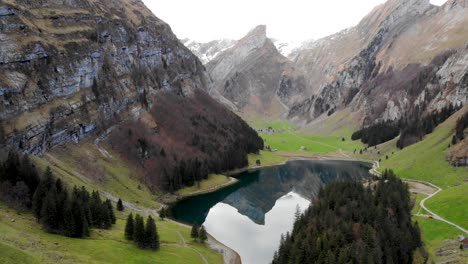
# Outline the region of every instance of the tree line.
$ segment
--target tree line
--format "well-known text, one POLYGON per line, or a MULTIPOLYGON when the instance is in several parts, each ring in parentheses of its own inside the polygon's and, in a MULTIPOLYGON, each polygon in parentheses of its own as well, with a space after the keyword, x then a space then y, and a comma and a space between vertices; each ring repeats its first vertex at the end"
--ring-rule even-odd
POLYGON ((111 201, 107 199, 103 202, 98 191, 94 191, 90 194, 85 187, 78 188, 75 185, 70 193, 59 178, 55 179, 50 169, 51 168, 47 168, 34 194, 32 204, 33 212, 37 220, 47 232, 65 235, 66 236, 80 238, 89 236, 90 228, 110 229, 116 220, 111 201))
POLYGON ((16 152, 10 152, 6 160, 0 163, 0 198, 7 203, 20 209, 30 208, 32 204, 32 199, 36 189, 40 182, 40 177, 35 167, 30 160, 27 155, 20 157, 16 152))
POLYGON ((464 132, 467 127, 468 129, 468 111, 466 112, 465 112, 463 116, 457 120, 456 126, 455 129, 455 134, 453 138, 452 139, 452 144, 455 144, 464 139, 464 132))
POLYGON ((398 136, 400 132, 400 127, 398 122, 388 121, 382 121, 368 127, 363 128, 353 133, 351 139, 354 140, 361 139, 361 141, 369 146, 373 146, 390 140, 398 136))
POLYGON ((461 104, 457 106, 450 104, 437 111, 424 115, 420 107, 416 106, 412 112, 398 120, 393 120, 381 121, 375 124, 363 128, 353 133, 351 139, 354 140, 361 139, 361 141, 369 146, 374 146, 386 142, 395 138, 399 135, 400 137, 396 144, 398 148, 402 149, 421 140, 426 135, 432 132, 436 127, 447 119, 461 108, 461 104))
POLYGON ((160 247, 160 241, 155 220, 149 215, 146 221, 146 227, 143 217, 138 214, 134 218, 132 212, 127 218, 125 229, 125 237, 127 240, 134 241, 139 248, 143 249, 158 250, 160 247))
POLYGON ((423 115, 420 111, 418 107, 408 116, 401 121, 402 125, 400 138, 397 142, 397 147, 401 149, 405 148, 405 147, 418 142, 421 141, 424 136, 431 133, 437 126, 446 120, 452 115, 460 109, 461 109, 461 105, 456 106, 449 104, 438 111, 434 111, 427 115, 423 115))
POLYGON ((117 221, 114 213, 112 204, 110 200, 103 201, 100 196, 99 192, 94 191, 90 194, 84 187, 79 188, 75 186, 70 193, 60 178, 55 178, 49 166, 40 178, 35 167, 26 155, 21 158, 14 152, 10 152, 6 161, 1 164, 0 169, 0 198, 15 207, 25 209, 32 209, 34 215, 45 231, 51 233, 59 234, 71 237, 81 238, 89 235, 91 228, 109 229, 117 221))
POLYGON ((200 227, 196 222, 193 226, 192 224, 191 233, 191 238, 195 240, 196 241, 198 240, 203 243, 208 239, 207 231, 203 225, 200 227))
POLYGON ((292 232, 282 236, 278 251, 274 253, 273 264, 318 263, 424 263, 427 256, 422 245, 418 224, 411 221, 411 203, 407 186, 390 171, 385 171, 374 188, 364 188, 361 182, 332 182, 319 192, 318 197, 304 214, 297 214, 292 232))
POLYGON ((108 142, 114 146, 117 152, 122 153, 130 159, 132 163, 140 165, 145 174, 145 181, 152 190, 173 192, 187 186, 192 186, 205 179, 212 173, 219 173, 248 166, 247 153, 256 153, 264 147, 263 141, 254 130, 235 114, 229 111, 201 91, 197 91, 193 97, 181 97, 175 94, 168 93, 161 97, 155 98, 153 106, 149 111, 153 119, 157 124, 157 128, 147 129, 136 121, 125 122, 120 129, 116 129, 108 138, 108 142))

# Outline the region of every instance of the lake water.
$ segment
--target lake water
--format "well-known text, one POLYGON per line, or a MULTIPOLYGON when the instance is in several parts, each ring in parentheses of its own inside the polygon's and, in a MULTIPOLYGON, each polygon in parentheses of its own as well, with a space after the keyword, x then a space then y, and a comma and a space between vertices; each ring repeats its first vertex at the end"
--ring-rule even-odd
POLYGON ((171 209, 171 216, 179 221, 191 224, 196 223, 204 225, 208 232, 221 242, 238 252, 244 264, 263 264, 270 263, 274 253, 278 248, 281 235, 292 230, 294 215, 298 207, 302 210, 306 209, 318 194, 321 187, 333 180, 362 179, 369 176, 370 165, 366 163, 347 161, 322 161, 298 160, 276 167, 270 167, 248 172, 244 172, 233 176, 238 179, 239 183, 215 192, 192 197, 178 202, 171 209))

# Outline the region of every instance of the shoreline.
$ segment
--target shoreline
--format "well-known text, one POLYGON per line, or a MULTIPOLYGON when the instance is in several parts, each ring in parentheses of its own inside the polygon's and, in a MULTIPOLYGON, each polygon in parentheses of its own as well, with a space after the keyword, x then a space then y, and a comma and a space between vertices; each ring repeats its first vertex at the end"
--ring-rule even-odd
POLYGON ((239 180, 230 176, 226 175, 229 179, 230 180, 225 183, 224 183, 217 185, 205 190, 201 190, 193 192, 186 194, 178 194, 177 196, 181 198, 179 200, 185 199, 190 197, 200 195, 209 193, 214 192, 218 190, 220 190, 235 184, 239 182, 239 180))
POLYGON ((223 256, 223 263, 226 264, 242 264, 241 258, 237 251, 227 246, 218 240, 213 236, 207 232, 208 234, 208 238, 207 243, 210 248, 222 254, 223 256))
MULTIPOLYGON (((277 155, 288 158, 285 161, 275 164, 255 166, 250 166, 230 171, 223 174, 230 178, 229 182, 213 187, 207 190, 199 191, 175 197, 169 204, 174 203, 187 198, 195 196, 214 192, 238 183, 240 181, 230 176, 232 175, 248 171, 253 171, 265 168, 281 166, 290 161, 297 160, 327 160, 350 161, 358 161, 372 164, 369 174, 377 176, 379 165, 377 161, 363 160, 354 159, 347 157, 340 157, 329 155, 320 155, 316 154, 308 155, 299 155, 291 153, 279 153, 277 155)), ((208 233, 208 239, 207 243, 210 248, 222 254, 224 264, 240 264, 242 263, 240 255, 233 249, 225 245, 216 239, 215 237, 208 233)), ((185 226, 190 228, 191 226, 173 219, 170 220, 180 225, 185 226)), ((163 202, 167 207, 168 203, 163 202)))
POLYGON ((297 160, 319 160, 342 161, 352 161, 363 162, 368 163, 373 165, 369 171, 370 175, 380 176, 380 172, 378 172, 379 165, 379 161, 369 160, 357 159, 349 157, 341 157, 333 155, 309 154, 304 154, 281 152, 277 152, 277 155, 287 158, 288 159, 280 163, 265 165, 253 166, 249 166, 242 168, 236 169, 222 173, 231 179, 229 182, 215 186, 207 190, 197 191, 192 193, 181 195, 174 195, 178 198, 173 202, 176 202, 193 196, 205 194, 215 192, 235 184, 239 181, 231 176, 237 174, 244 172, 249 172, 258 170, 266 168, 275 167, 279 166, 284 165, 290 161, 297 160))

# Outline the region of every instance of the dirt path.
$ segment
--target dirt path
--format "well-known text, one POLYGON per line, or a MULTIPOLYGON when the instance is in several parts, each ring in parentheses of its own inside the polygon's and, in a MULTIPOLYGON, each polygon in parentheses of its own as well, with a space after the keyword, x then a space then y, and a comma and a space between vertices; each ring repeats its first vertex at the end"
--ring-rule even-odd
MULTIPOLYGON (((212 236, 209 233, 207 243, 211 249, 215 250, 223 255, 223 260, 224 264, 241 264, 241 259, 239 254, 235 251, 217 240, 212 236)), ((178 225, 183 226, 189 228, 191 228, 191 226, 175 221, 169 219, 169 222, 170 221, 178 225)))
MULTIPOLYGON (((222 254, 224 264, 241 264, 240 257, 237 252, 226 246, 208 234, 209 236, 207 243, 210 248, 222 254)), ((158 212, 162 207, 162 206, 158 209, 152 209, 148 208, 128 202, 123 201, 124 206, 129 209, 133 211, 141 213, 146 215, 150 215, 159 216, 158 212)), ((201 258, 205 264, 209 264, 206 258, 202 253, 195 249, 189 246, 183 236, 177 229, 166 228, 177 233, 183 243, 177 246, 189 248, 198 254, 201 258)), ((106 192, 102 192, 104 196, 112 201, 117 202, 118 198, 106 192)), ((176 224, 184 227, 191 228, 191 226, 171 220, 170 218, 165 220, 176 224)))
POLYGON ((224 264, 241 264, 241 259, 238 253, 220 242, 210 235, 207 241, 207 242, 210 247, 211 248, 223 254, 224 264))
MULTIPOLYGON (((429 209, 425 206, 425 202, 439 193, 442 189, 435 185, 427 182, 405 179, 403 180, 414 188, 413 192, 424 194, 428 196, 421 200, 419 204, 421 208, 428 212, 433 219, 441 221, 453 226, 468 235, 468 230, 467 230, 460 226, 438 215, 429 209)), ((415 216, 424 217, 428 217, 428 215, 414 214, 415 216)))
MULTIPOLYGON (((428 196, 421 200, 419 205, 423 209, 428 212, 433 219, 441 221, 453 226, 468 235, 468 230, 467 230, 460 226, 438 215, 429 209, 425 206, 425 202, 433 197, 443 190, 439 187, 431 183, 417 180, 406 179, 402 178, 403 181, 409 185, 410 191, 427 195, 428 196)), ((379 168, 380 162, 374 161, 374 165, 372 170, 380 174, 377 169, 379 168)), ((428 215, 414 214, 415 216, 424 217, 428 217, 428 215)))
POLYGON ((340 159, 344 160, 348 160, 348 158, 346 157, 342 157, 335 154, 324 154, 306 153, 295 153, 280 151, 274 152, 274 153, 283 157, 292 158, 301 158, 310 159, 323 160, 327 159, 340 160, 340 159))

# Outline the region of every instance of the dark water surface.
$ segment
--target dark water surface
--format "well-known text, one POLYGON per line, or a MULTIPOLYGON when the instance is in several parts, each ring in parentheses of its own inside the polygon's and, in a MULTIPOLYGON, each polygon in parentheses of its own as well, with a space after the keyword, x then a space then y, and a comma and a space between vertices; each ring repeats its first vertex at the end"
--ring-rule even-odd
POLYGON ((230 247, 239 253, 244 264, 263 264, 271 262, 273 255, 279 244, 281 234, 291 231, 295 212, 298 205, 301 210, 305 210, 317 195, 322 186, 334 180, 362 179, 369 176, 370 165, 366 163, 349 161, 324 161, 296 160, 280 166, 265 168, 249 172, 244 172, 233 176, 238 179, 239 183, 212 193, 196 196, 180 201, 171 208, 172 217, 181 222, 203 224, 209 233, 221 242, 230 247))

